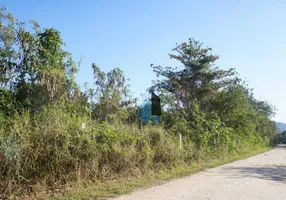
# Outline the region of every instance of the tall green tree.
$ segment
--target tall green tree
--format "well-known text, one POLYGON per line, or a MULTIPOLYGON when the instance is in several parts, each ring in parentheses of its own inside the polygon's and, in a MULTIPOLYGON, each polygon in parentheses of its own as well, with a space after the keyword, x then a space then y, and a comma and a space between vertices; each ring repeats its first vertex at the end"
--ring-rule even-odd
POLYGON ((71 54, 63 49, 64 43, 58 31, 52 28, 42 30, 38 23, 32 20, 29 25, 16 19, 12 14, 8 12, 3 6, 0 10, 0 87, 4 90, 10 91, 17 102, 24 107, 35 111, 42 106, 51 103, 68 101, 76 96, 80 94, 79 89, 75 81, 75 74, 77 71, 76 63, 72 61, 71 54))
POLYGON ((194 101, 198 101, 205 107, 207 106, 209 101, 214 98, 217 91, 225 86, 232 81, 236 81, 232 77, 235 73, 234 69, 222 70, 215 66, 215 62, 219 57, 211 53, 212 49, 207 47, 203 47, 203 44, 193 39, 189 39, 188 43, 183 43, 176 46, 172 51, 175 53, 169 54, 170 58, 178 61, 183 67, 166 67, 151 65, 158 77, 164 78, 155 82, 154 87, 158 89, 162 89, 172 94, 174 99, 176 100, 176 106, 178 110, 180 107, 185 108, 192 109, 194 101))

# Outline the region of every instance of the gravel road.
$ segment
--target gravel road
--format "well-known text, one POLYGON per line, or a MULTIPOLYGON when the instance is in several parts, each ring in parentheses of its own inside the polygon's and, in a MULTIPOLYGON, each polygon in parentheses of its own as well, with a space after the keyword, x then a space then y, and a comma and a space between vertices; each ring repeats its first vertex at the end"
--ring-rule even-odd
POLYGON ((147 189, 137 191, 129 195, 124 195, 114 199, 115 200, 196 200, 275 200, 286 200, 286 146, 280 146, 268 152, 242 160, 227 164, 219 167, 208 169, 196 174, 183 178, 174 180, 165 184, 147 189))

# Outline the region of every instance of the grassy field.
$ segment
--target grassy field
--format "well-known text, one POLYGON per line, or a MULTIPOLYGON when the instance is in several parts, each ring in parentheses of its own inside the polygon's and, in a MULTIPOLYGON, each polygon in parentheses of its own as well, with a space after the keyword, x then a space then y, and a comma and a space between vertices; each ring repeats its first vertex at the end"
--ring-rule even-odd
MULTIPOLYGON (((178 178, 190 175, 196 173, 205 169, 210 168, 232 162, 238 160, 253 156, 267 151, 272 148, 263 148, 257 150, 238 155, 234 155, 226 157, 223 159, 215 159, 207 160, 203 162, 199 163, 195 163, 190 166, 181 166, 174 168, 170 170, 166 169, 155 173, 154 172, 144 176, 140 177, 124 177, 117 179, 99 183, 79 183, 63 191, 59 191, 55 193, 47 195, 44 199, 51 200, 65 200, 74 199, 78 200, 93 199, 104 199, 130 193, 140 188, 144 188, 151 187, 155 185, 162 184, 172 179, 178 178)), ((32 197, 36 199, 38 197, 32 197)))

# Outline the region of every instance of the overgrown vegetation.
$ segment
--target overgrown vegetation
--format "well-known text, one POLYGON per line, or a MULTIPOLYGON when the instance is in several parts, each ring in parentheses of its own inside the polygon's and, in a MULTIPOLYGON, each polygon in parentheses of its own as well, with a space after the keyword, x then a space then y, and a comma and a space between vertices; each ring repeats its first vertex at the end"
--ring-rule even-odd
POLYGON ((204 47, 201 43, 192 39, 175 47, 169 57, 178 61, 179 68, 158 66, 152 65, 155 72, 160 78, 150 87, 160 94, 163 105, 162 122, 141 124, 140 111, 135 99, 131 97, 129 86, 122 70, 116 68, 106 73, 93 63, 94 77, 94 87, 81 92, 74 78, 78 69, 70 54, 63 49, 64 44, 58 31, 52 28, 42 29, 34 20, 28 25, 18 20, 3 7, 0 11, 0 195, 2 199, 45 190, 56 190, 70 184, 84 182, 98 183, 120 177, 133 177, 187 165, 209 159, 222 159, 229 155, 235 155, 271 146, 276 129, 275 124, 271 119, 275 110, 268 102, 255 99, 253 94, 238 77, 234 69, 222 70, 215 65, 218 56, 212 54, 212 49, 204 47), (178 142, 178 134, 183 134, 183 144, 180 150, 178 142), (84 122, 86 128, 81 127, 84 122))

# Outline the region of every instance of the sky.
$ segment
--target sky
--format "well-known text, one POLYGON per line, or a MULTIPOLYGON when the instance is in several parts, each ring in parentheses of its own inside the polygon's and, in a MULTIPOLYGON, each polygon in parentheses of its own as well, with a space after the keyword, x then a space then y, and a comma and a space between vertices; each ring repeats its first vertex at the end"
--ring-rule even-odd
POLYGON ((91 87, 93 83, 91 63, 95 63, 105 72, 117 67, 121 68, 125 73, 126 77, 130 79, 129 83, 134 96, 139 98, 151 84, 156 77, 149 64, 156 64, 164 66, 175 66, 179 64, 170 60, 168 55, 177 43, 181 43, 193 38, 213 48, 213 53, 221 56, 217 64, 222 69, 234 68, 239 72, 240 76, 248 81, 249 87, 254 89, 255 96, 260 100, 266 100, 272 103, 278 110, 274 120, 281 122, 286 122, 286 28, 286 0, 280 0, 165 0, 56 0, 41 1, 37 0, 1 0, 0 4, 5 6, 19 19, 23 21, 35 20, 39 22, 43 28, 57 28, 66 44, 65 49, 72 53, 74 60, 79 61, 82 57, 82 63, 76 80, 82 87, 86 81, 91 87))

